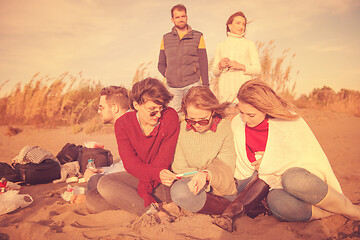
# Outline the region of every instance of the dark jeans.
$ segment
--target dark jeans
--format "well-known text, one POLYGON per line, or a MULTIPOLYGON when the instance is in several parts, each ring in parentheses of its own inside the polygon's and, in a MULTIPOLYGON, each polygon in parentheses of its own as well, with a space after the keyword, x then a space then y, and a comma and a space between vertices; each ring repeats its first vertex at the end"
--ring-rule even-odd
MULTIPOLYGON (((104 175, 102 174, 95 175, 89 179, 87 190, 86 203, 89 210, 94 213, 109 210, 121 209, 140 215, 145 212, 146 212, 149 207, 144 207, 144 201, 137 193, 138 179, 126 172, 117 172, 104 175)), ((160 201, 170 201, 169 187, 161 184, 154 190, 154 198, 160 201)))

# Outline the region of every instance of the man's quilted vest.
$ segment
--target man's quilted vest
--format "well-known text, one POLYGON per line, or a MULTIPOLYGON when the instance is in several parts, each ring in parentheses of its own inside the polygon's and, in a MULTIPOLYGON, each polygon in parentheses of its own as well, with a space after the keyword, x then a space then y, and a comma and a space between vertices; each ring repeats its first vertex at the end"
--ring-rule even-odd
POLYGON ((164 49, 166 57, 166 63, 167 67, 165 75, 167 80, 167 84, 171 87, 175 88, 179 88, 184 87, 197 82, 200 80, 200 68, 198 56, 198 48, 200 40, 202 33, 194 30, 193 31, 189 25, 188 28, 188 33, 180 40, 179 36, 175 27, 168 33, 163 36, 164 44, 164 49))

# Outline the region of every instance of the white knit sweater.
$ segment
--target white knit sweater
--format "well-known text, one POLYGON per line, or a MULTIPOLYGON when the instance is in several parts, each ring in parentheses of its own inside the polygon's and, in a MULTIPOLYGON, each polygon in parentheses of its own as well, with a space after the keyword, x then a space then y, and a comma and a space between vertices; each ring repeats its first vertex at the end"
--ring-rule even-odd
POLYGON ((212 69, 213 72, 216 77, 219 77, 219 94, 218 98, 221 103, 227 101, 236 103, 237 101, 236 96, 238 91, 242 84, 248 80, 255 78, 260 74, 261 68, 257 49, 253 41, 244 38, 234 34, 228 33, 228 37, 225 41, 221 42, 217 45, 214 57, 214 63, 212 69), (246 71, 234 70, 225 70, 221 71, 218 66, 219 63, 222 58, 229 58, 230 60, 234 60, 241 64, 244 64, 246 68, 246 71))
MULTIPOLYGON (((269 129, 268 138, 264 155, 259 170, 259 177, 267 183, 272 188, 282 188, 281 179, 282 174, 288 169, 294 167, 301 167, 316 175, 339 192, 342 192, 340 185, 334 173, 326 156, 316 138, 304 120, 300 118, 297 120, 284 120, 283 119, 269 119, 269 129)), ((238 114, 232 121, 232 127, 234 135, 235 145, 237 156, 236 166, 234 175, 236 179, 244 179, 250 177, 253 173, 255 169, 251 165, 247 157, 245 143, 245 125, 238 114)))

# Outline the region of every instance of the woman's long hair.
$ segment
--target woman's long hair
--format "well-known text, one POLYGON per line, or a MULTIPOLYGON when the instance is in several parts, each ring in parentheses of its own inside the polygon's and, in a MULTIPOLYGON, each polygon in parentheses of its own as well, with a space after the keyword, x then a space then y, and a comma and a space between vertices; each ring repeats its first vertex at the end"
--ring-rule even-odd
POLYGON ((187 110, 186 112, 187 107, 191 105, 197 108, 214 112, 214 116, 218 116, 218 117, 222 118, 225 116, 225 112, 226 108, 231 104, 226 102, 221 104, 220 104, 218 100, 211 90, 207 87, 201 86, 196 86, 191 88, 190 88, 184 97, 182 101, 181 113, 182 111, 187 117, 187 110))
POLYGON ((289 120, 293 120, 299 118, 299 114, 297 112, 297 108, 292 104, 288 102, 275 93, 275 91, 268 85, 264 81, 256 80, 250 80, 244 83, 241 87, 238 92, 237 97, 239 101, 250 105, 264 113, 269 117, 278 118, 289 120))

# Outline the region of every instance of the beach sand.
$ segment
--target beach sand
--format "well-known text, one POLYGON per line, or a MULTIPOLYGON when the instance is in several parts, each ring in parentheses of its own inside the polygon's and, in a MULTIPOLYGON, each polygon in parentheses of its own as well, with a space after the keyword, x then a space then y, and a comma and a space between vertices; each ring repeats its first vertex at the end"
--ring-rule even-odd
MULTIPOLYGON (((4 233, 8 235, 10 240, 73 239, 217 239, 312 239, 360 239, 360 223, 349 220, 340 215, 335 215, 325 219, 308 222, 294 223, 282 222, 272 216, 260 216, 254 219, 244 216, 236 220, 237 231, 230 233, 226 232, 211 223, 212 219, 210 216, 198 214, 185 214, 172 223, 157 224, 154 220, 147 216, 139 217, 122 210, 104 212, 96 214, 88 214, 84 203, 70 204, 62 199, 60 195, 66 190, 67 183, 50 183, 31 186, 24 186, 20 193, 26 193, 31 195, 35 201, 29 206, 0 216, 0 240, 7 239, 4 233)), ((311 128, 326 153, 345 194, 353 202, 360 202, 360 163, 359 159, 360 127, 360 118, 345 114, 306 109, 302 110, 304 118, 311 128)), ((25 145, 36 145, 50 151, 56 155, 66 143, 82 144, 86 141, 96 141, 105 145, 105 148, 111 151, 116 162, 119 158, 115 138, 110 126, 107 127, 99 133, 91 134, 80 133, 72 134, 72 127, 44 128, 16 126, 23 131, 14 136, 6 136, 7 126, 0 126, 0 161, 9 163, 25 145)), ((71 184, 74 185, 84 186, 84 184, 71 184)))

